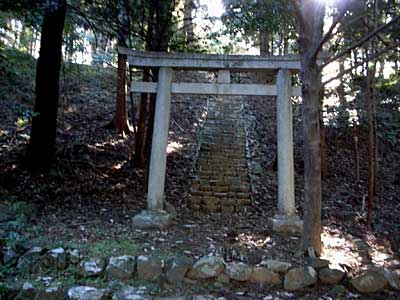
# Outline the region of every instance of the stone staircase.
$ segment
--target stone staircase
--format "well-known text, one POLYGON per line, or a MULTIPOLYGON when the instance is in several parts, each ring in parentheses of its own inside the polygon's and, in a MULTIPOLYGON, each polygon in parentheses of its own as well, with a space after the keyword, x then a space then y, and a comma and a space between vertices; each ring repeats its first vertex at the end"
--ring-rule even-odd
POLYGON ((250 204, 251 195, 250 194, 251 188, 246 157, 246 142, 245 125, 241 113, 241 104, 240 97, 226 97, 222 98, 218 97, 210 101, 209 110, 208 115, 203 128, 201 144, 196 167, 195 178, 192 180, 190 202, 193 210, 208 212, 219 212, 228 213, 241 211, 244 206, 250 204))

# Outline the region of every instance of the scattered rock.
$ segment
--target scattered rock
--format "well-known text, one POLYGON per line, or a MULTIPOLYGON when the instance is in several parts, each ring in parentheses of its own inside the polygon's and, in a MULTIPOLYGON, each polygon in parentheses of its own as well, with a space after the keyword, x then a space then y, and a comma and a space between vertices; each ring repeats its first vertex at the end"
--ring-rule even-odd
POLYGON ((129 286, 124 286, 119 290, 115 293, 112 299, 115 300, 149 300, 153 299, 148 295, 144 293, 146 292, 138 288, 136 288, 129 286))
POLYGON ((207 256, 200 259, 195 263, 190 271, 189 271, 187 276, 192 279, 204 279, 216 277, 221 273, 224 271, 224 262, 222 258, 221 257, 213 256, 207 256))
POLYGON ((171 259, 167 261, 166 266, 166 278, 169 283, 174 284, 178 284, 182 283, 183 280, 189 270, 192 266, 194 261, 190 258, 186 257, 177 257, 171 259))
POLYGON ((280 285, 282 282, 278 274, 264 267, 255 267, 252 272, 249 279, 250 282, 255 283, 270 285, 280 285))
POLYGON ((17 296, 17 300, 36 300, 37 294, 38 292, 36 288, 29 282, 25 282, 22 287, 20 291, 17 296))
POLYGON ((50 268, 60 270, 64 270, 67 266, 67 255, 66 251, 62 248, 57 248, 55 249, 50 250, 43 256, 42 260, 44 265, 48 268, 50 268))
POLYGON ((323 284, 334 285, 338 284, 343 278, 345 274, 344 273, 343 271, 337 269, 325 268, 324 268, 319 271, 319 278, 323 284))
POLYGON ((137 257, 137 273, 138 279, 143 280, 153 280, 159 277, 162 273, 162 261, 156 258, 142 255, 137 257))
POLYGON ((134 228, 145 229, 163 229, 171 225, 173 220, 173 216, 168 213, 164 211, 154 211, 144 210, 139 214, 133 217, 132 222, 133 222, 133 226, 134 228))
POLYGON ((317 272, 311 267, 300 267, 298 268, 294 268, 290 270, 289 271, 285 276, 284 283, 284 289, 288 291, 293 291, 300 290, 306 287, 313 285, 317 283, 317 272))
POLYGON ((82 256, 79 250, 78 249, 74 249, 70 250, 70 248, 67 252, 70 263, 74 264, 78 264, 81 261, 82 257, 82 256))
POLYGON ((33 273, 37 272, 41 269, 42 265, 40 259, 44 251, 43 248, 39 247, 33 247, 27 252, 22 256, 19 258, 17 267, 20 271, 25 272, 33 272, 33 273))
POLYGON ((245 264, 241 262, 232 262, 226 264, 226 269, 225 271, 229 278, 236 281, 248 281, 251 274, 253 270, 253 267, 247 264, 245 264))
POLYGON ((391 272, 387 270, 384 271, 384 275, 389 284, 392 289, 396 290, 400 290, 400 269, 399 269, 391 272))
POLYGON ((216 279, 217 282, 223 284, 228 284, 230 281, 230 277, 224 273, 221 273, 216 279))
POLYGON ((356 278, 351 279, 350 283, 358 292, 365 293, 371 293, 376 292, 383 289, 387 284, 388 283, 385 277, 382 273, 375 270, 369 270, 359 276, 355 277, 356 278))
POLYGON ((82 261, 80 264, 80 270, 81 274, 85 277, 89 277, 96 276, 102 273, 104 269, 105 265, 104 260, 100 258, 93 258, 87 261, 82 261))
POLYGON ((105 300, 109 299, 109 294, 107 290, 100 290, 92 287, 84 286, 77 286, 69 289, 67 293, 68 300, 105 300))
POLYGON ((265 260, 260 263, 260 266, 264 266, 268 268, 267 269, 273 272, 284 274, 288 273, 287 272, 292 266, 291 264, 287 262, 283 262, 275 260, 265 260))
POLYGON ((111 257, 109 260, 109 262, 106 268, 106 272, 109 279, 118 279, 122 280, 132 278, 135 270, 136 265, 136 261, 134 256, 123 255, 125 256, 111 257))

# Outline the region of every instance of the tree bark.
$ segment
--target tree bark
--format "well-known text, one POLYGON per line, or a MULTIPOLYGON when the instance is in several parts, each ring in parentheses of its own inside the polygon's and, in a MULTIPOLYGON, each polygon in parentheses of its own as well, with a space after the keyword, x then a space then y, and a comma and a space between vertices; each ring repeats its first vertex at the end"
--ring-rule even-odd
POLYGON ((372 217, 374 197, 375 179, 375 163, 374 140, 375 142, 374 133, 373 105, 373 101, 371 93, 371 71, 367 65, 367 69, 366 88, 365 95, 367 104, 368 122, 368 200, 367 221, 367 225, 370 230, 372 227, 372 217))
POLYGON ((36 94, 34 110, 36 114, 33 118, 30 143, 28 147, 27 158, 28 165, 33 169, 46 168, 50 166, 54 157, 56 146, 56 137, 57 115, 59 96, 59 82, 62 54, 62 37, 66 12, 66 5, 65 0, 55 0, 50 3, 45 12, 41 32, 41 42, 39 58, 37 63, 35 95, 36 94))
POLYGON ((184 31, 186 38, 186 40, 189 45, 193 43, 194 39, 194 28, 192 12, 195 7, 193 0, 185 0, 184 3, 184 7, 183 11, 184 17, 184 31))
POLYGON ((321 232, 321 156, 319 112, 320 102, 321 74, 316 61, 316 55, 314 55, 322 38, 324 11, 324 5, 311 0, 302 0, 299 9, 299 44, 301 60, 302 100, 303 131, 304 141, 304 218, 302 240, 302 250, 305 251, 310 247, 314 248, 316 254, 320 255, 322 251, 321 232))

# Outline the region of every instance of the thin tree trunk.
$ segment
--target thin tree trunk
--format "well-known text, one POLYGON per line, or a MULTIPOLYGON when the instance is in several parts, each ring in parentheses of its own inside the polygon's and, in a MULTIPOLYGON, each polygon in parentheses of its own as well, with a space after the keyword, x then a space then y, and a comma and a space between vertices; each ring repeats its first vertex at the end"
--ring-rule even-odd
POLYGON ((45 168, 50 166, 54 157, 56 146, 56 137, 57 115, 59 96, 59 82, 62 54, 62 37, 66 12, 66 5, 65 0, 54 0, 47 8, 45 13, 41 33, 41 42, 39 58, 37 63, 36 80, 36 87, 35 91, 36 97, 34 109, 36 114, 33 118, 31 136, 27 154, 27 163, 32 169, 45 168))
POLYGON ((368 228, 372 229, 372 217, 374 198, 375 177, 374 146, 374 132, 373 109, 373 101, 371 93, 371 73, 368 67, 367 68, 366 88, 365 95, 367 104, 368 122, 368 203, 367 220, 367 224, 368 228))
POLYGON ((127 89, 126 85, 127 79, 127 69, 126 71, 127 57, 119 53, 118 54, 118 67, 117 90, 116 108, 115 117, 115 126, 117 133, 123 135, 127 134, 131 132, 128 119, 127 96, 127 89))
POLYGON ((356 183, 358 184, 360 180, 360 171, 359 154, 359 147, 358 142, 359 140, 357 135, 355 132, 354 139, 354 153, 355 171, 356 183))

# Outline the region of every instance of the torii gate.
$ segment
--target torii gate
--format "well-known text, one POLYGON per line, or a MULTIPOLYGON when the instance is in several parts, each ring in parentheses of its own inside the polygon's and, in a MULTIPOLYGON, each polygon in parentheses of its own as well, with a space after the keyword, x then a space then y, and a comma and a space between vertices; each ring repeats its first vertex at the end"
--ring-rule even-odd
POLYGON ((291 96, 301 96, 301 87, 291 85, 291 72, 298 72, 301 68, 299 56, 292 55, 280 56, 217 55, 203 54, 146 52, 137 52, 124 48, 119 48, 119 53, 126 55, 130 65, 139 68, 159 68, 158 83, 136 81, 131 84, 131 92, 144 93, 156 93, 156 105, 147 198, 147 210, 134 217, 134 223, 140 227, 165 227, 170 221, 170 217, 164 211, 164 186, 165 182, 167 153, 166 153, 169 125, 171 98, 171 93, 188 94, 235 95, 277 96, 277 132, 278 166, 278 211, 271 223, 276 231, 298 232, 302 228, 302 223, 295 210, 292 113, 291 96), (276 85, 256 84, 230 84, 230 71, 264 71, 266 70, 277 70, 276 85), (172 83, 173 70, 191 70, 218 71, 218 78, 217 83, 172 83))

